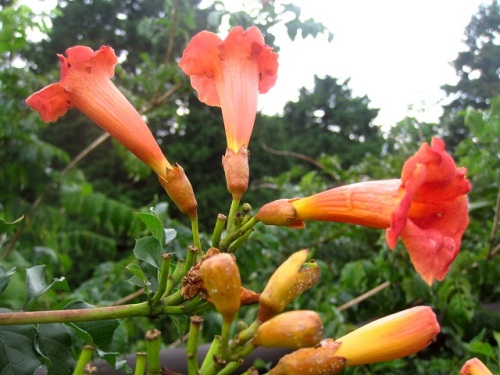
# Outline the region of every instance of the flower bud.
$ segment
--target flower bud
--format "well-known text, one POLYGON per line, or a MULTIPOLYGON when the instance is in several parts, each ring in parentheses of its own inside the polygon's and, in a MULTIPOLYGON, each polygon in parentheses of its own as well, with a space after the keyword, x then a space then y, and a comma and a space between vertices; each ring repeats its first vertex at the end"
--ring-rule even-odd
POLYGON ((291 255, 274 273, 269 280, 259 299, 259 309, 258 318, 262 323, 277 314, 282 312, 287 305, 294 299, 318 281, 320 274, 320 270, 316 263, 312 263, 304 264, 307 258, 309 250, 305 249, 297 252, 291 255))
POLYGON ((216 310, 221 314, 225 323, 231 323, 240 307, 241 280, 238 267, 233 256, 226 253, 221 253, 204 260, 201 264, 200 269, 200 273, 211 303, 215 306, 216 310))
POLYGON ((295 310, 280 314, 268 320, 259 326, 256 337, 253 342, 255 346, 273 347, 277 347, 295 349, 312 346, 316 345, 322 338, 323 330, 322 322, 319 314, 314 311, 299 310, 295 310))
POLYGON ((477 358, 472 358, 465 363, 460 372, 460 375, 493 375, 491 371, 477 358))
POLYGON ((283 357, 274 368, 269 371, 269 375, 302 375, 306 374, 325 375, 331 375, 338 374, 345 367, 346 359, 341 357, 337 357, 335 353, 340 344, 331 339, 325 339, 320 342, 319 345, 313 348, 303 348, 296 351, 283 357))
POLYGON ((179 165, 175 165, 171 169, 167 168, 165 176, 158 175, 159 181, 169 196, 174 202, 181 212, 187 215, 191 218, 195 218, 197 215, 197 202, 190 182, 185 174, 183 168, 179 165))
POLYGON ((232 149, 226 149, 226 153, 222 160, 223 167, 225 174, 228 192, 230 192, 234 200, 240 200, 247 190, 249 179, 249 163, 248 165, 249 157, 248 150, 243 145, 236 154, 232 149))
POLYGON ((372 322, 336 340, 341 344, 335 355, 347 358, 347 366, 352 366, 387 361, 411 355, 423 349, 429 345, 440 331, 440 327, 431 308, 427 306, 417 306, 385 317, 372 322))
POLYGON ((304 227, 304 223, 297 219, 297 215, 296 210, 289 199, 280 199, 272 202, 268 203, 261 207, 257 214, 255 215, 255 219, 266 225, 286 226, 298 229, 304 227))

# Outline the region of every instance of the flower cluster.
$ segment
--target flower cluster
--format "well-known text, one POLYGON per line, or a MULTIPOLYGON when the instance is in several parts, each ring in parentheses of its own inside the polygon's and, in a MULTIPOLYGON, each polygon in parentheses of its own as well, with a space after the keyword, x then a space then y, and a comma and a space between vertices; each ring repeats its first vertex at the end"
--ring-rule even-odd
MULTIPOLYGON (((319 374, 337 374, 345 367, 379 362, 408 356, 430 345, 441 329, 431 307, 417 306, 377 320, 337 339, 323 337, 323 324, 317 312, 305 310, 285 311, 290 302, 317 283, 320 277, 319 266, 309 258, 309 250, 301 250, 291 255, 273 274, 262 292, 258 294, 243 288, 235 256, 224 251, 232 251, 247 239, 257 223, 303 229, 304 222, 313 220, 355 224, 384 230, 388 247, 394 249, 400 237, 408 250, 415 269, 429 285, 445 277, 460 248, 462 236, 468 225, 467 194, 471 188, 465 169, 457 167, 441 139, 433 138, 431 144, 424 143, 416 153, 405 162, 399 179, 365 182, 337 187, 306 197, 275 200, 261 207, 254 217, 249 218, 250 209, 244 209, 246 217, 235 224, 235 212, 248 187, 249 175, 248 148, 256 116, 258 94, 267 92, 277 81, 278 55, 266 44, 259 29, 234 27, 223 41, 214 33, 204 31, 196 35, 186 48, 178 66, 188 75, 200 101, 221 108, 227 139, 227 148, 222 163, 226 178, 227 188, 233 199, 224 239, 220 240, 224 224, 214 230, 212 246, 203 257, 197 226, 193 226, 194 251, 183 274, 182 287, 174 298, 158 294, 156 302, 170 302, 180 299, 209 301, 222 316, 222 333, 211 349, 219 347, 218 356, 208 356, 202 367, 212 373, 231 363, 238 364, 244 355, 258 346, 291 348, 296 351, 283 357, 269 373, 273 375, 312 372, 319 374), (257 317, 251 326, 240 328, 230 344, 231 325, 244 303, 258 303, 257 317)), ((70 108, 75 107, 115 138, 151 168, 170 197, 183 213, 196 222, 198 209, 193 189, 181 166, 170 164, 141 116, 111 81, 117 59, 112 49, 104 46, 95 52, 87 47, 77 46, 66 50, 66 56, 60 55, 61 80, 28 97, 27 104, 37 110, 44 121, 55 121, 70 108)), ((479 362, 471 360, 463 368, 461 374, 487 374, 479 362)))

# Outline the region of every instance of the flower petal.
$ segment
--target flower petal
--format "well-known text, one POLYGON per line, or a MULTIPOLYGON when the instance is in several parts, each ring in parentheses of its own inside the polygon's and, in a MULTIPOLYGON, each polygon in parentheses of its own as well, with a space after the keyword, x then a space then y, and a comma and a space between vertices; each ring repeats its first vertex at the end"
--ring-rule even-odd
POLYGON ((52 122, 57 120, 61 116, 65 114, 68 109, 72 107, 68 95, 60 83, 54 83, 31 95, 26 101, 28 105, 38 111, 44 122, 52 122))
POLYGON ((220 74, 220 62, 218 46, 223 42, 216 34, 206 31, 202 31, 194 36, 184 51, 181 59, 179 65, 184 72, 191 77, 191 83, 193 87, 198 93, 200 101, 212 106, 220 106, 220 102, 216 87, 215 80, 216 75, 220 74))

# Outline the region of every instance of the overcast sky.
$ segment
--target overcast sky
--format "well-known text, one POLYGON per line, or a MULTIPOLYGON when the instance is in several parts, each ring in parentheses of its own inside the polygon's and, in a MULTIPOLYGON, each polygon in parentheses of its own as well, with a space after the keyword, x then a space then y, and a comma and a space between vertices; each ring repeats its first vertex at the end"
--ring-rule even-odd
POLYGON ((415 116, 422 121, 437 121, 441 113, 440 106, 445 96, 440 88, 444 83, 456 83, 455 72, 450 63, 465 46, 463 42, 465 28, 482 3, 492 3, 484 0, 296 0, 292 2, 301 7, 304 19, 311 17, 327 26, 334 35, 333 41, 329 44, 325 38, 288 41, 285 35, 280 35, 277 43, 281 46, 279 76, 276 87, 260 98, 260 105, 265 113, 279 112, 287 100, 295 100, 298 96, 298 88, 305 86, 311 89, 315 73, 323 78, 327 74, 343 80, 351 77, 350 86, 356 96, 368 95, 374 108, 380 108, 379 116, 375 122, 385 127, 395 124, 407 115, 415 116))

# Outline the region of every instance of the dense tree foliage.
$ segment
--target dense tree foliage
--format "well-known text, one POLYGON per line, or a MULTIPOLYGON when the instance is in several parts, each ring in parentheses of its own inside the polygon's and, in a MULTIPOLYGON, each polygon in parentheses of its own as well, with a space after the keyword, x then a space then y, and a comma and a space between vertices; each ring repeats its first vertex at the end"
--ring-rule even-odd
POLYGON ((467 49, 459 53, 457 57, 452 63, 459 81, 454 85, 444 85, 443 88, 451 100, 444 108, 443 123, 450 141, 454 144, 468 136, 468 131, 463 122, 463 112, 468 106, 477 109, 487 109, 491 104, 491 99, 500 94, 500 47, 499 43, 500 33, 500 5, 498 0, 493 0, 489 5, 485 4, 481 6, 478 13, 473 16, 465 31, 465 42, 467 49))

